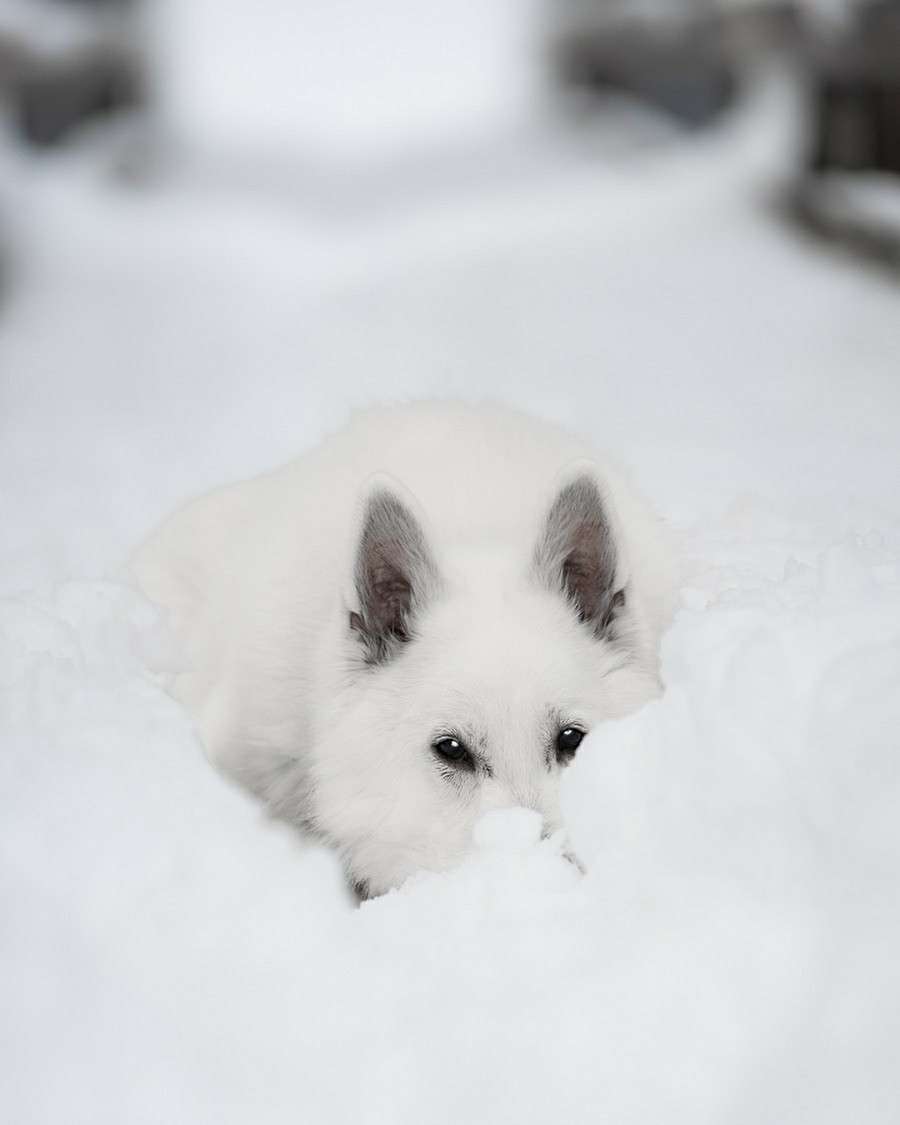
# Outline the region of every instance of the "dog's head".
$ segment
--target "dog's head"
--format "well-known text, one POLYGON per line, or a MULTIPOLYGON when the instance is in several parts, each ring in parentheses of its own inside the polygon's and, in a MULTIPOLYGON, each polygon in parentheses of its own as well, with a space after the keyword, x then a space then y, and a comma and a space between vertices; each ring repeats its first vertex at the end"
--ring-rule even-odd
POLYGON ((646 636, 615 512, 594 465, 578 461, 561 477, 518 553, 508 544, 462 546, 438 552, 424 516, 401 484, 383 476, 371 481, 361 497, 351 572, 341 609, 340 678, 318 723, 313 781, 313 818, 320 831, 339 851, 350 879, 368 894, 382 893, 421 867, 440 870, 453 866, 470 848, 474 824, 483 811, 505 806, 523 806, 540 812, 548 835, 561 827, 557 793, 561 772, 573 758, 583 737, 604 719, 625 715, 658 692, 654 646, 646 636))

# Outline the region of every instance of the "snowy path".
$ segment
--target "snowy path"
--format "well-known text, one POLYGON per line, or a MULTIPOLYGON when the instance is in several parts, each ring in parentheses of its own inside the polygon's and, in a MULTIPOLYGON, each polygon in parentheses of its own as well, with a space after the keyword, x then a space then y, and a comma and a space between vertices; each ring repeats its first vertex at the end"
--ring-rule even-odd
POLYGON ((900 731, 900 293, 886 281, 807 245, 775 223, 762 204, 773 163, 757 120, 698 147, 594 169, 579 161, 540 181, 321 228, 292 207, 190 188, 124 191, 95 182, 76 160, 56 173, 19 167, 17 214, 27 268, 0 319, 0 484, 5 534, 0 605, 4 695, 0 837, 1 1117, 14 1122, 623 1122, 895 1121, 897 1113, 900 731), (210 772, 159 679, 174 658, 150 607, 104 580, 149 526, 186 495, 291 457, 358 400, 419 394, 495 395, 580 429, 623 461, 686 533, 697 569, 664 650, 665 698, 592 738, 567 774, 563 795, 567 824, 590 873, 578 883, 523 813, 496 814, 471 861, 450 876, 421 875, 400 892, 351 911, 330 856, 298 845, 210 772))

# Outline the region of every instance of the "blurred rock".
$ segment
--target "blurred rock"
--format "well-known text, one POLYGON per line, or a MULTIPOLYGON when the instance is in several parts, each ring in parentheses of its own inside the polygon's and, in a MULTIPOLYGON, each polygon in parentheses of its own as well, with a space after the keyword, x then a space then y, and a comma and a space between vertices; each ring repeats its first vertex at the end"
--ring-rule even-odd
POLYGON ((47 0, 0 4, 0 102, 5 104, 14 129, 24 141, 41 146, 58 144, 85 120, 141 104, 145 99, 142 53, 135 15, 137 6, 130 0, 78 0, 63 4, 47 0))
POLYGON ((856 170, 873 169, 900 173, 900 5, 892 0, 877 0, 855 8, 853 17, 845 27, 832 34, 813 37, 806 51, 812 98, 811 142, 809 164, 812 171, 828 169, 856 170))
POLYGON ((556 75, 567 88, 622 92, 638 98, 692 126, 706 124, 734 102, 737 86, 736 59, 725 34, 721 15, 712 7, 690 3, 664 6, 622 2, 600 3, 584 0, 569 0, 561 4, 553 35, 551 52, 556 75))
POLYGON ((840 243, 859 256, 900 270, 900 5, 892 0, 871 0, 853 7, 842 23, 811 28, 802 51, 807 99, 807 136, 801 171, 789 194, 789 212, 809 233, 840 243))

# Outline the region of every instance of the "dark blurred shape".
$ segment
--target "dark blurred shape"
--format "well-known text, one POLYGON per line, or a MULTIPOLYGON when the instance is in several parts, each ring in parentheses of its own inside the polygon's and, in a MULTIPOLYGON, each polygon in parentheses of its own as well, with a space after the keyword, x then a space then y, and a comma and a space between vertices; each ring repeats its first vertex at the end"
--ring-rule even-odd
POLYGON ((19 127, 23 138, 39 145, 51 145, 60 141, 77 125, 87 119, 121 108, 139 104, 141 89, 133 71, 119 59, 101 57, 88 60, 80 59, 67 65, 38 68, 24 78, 18 92, 18 113, 19 127))
POLYGON ((552 54, 557 76, 566 87, 602 93, 610 91, 624 93, 652 105, 690 126, 705 125, 734 103, 737 91, 737 71, 725 28, 725 16, 708 5, 688 2, 671 6, 636 4, 623 0, 564 0, 556 26, 552 54))
POLYGON ((847 170, 875 169, 900 173, 900 4, 895 0, 878 0, 859 9, 845 33, 822 40, 814 40, 809 51, 815 104, 814 141, 811 153, 811 167, 815 172, 831 168, 847 170))
POLYGON ((810 34, 803 49, 808 99, 808 144, 805 164, 789 199, 792 215, 811 233, 841 243, 861 256, 900 269, 900 4, 895 0, 872 0, 854 7, 843 24, 810 34))
POLYGON ((22 139, 42 147, 63 141, 75 127, 92 118, 139 105, 144 101, 143 59, 134 21, 135 4, 130 0, 40 0, 32 0, 32 4, 12 10, 15 17, 0 23, 0 96, 9 107, 10 116, 22 139))

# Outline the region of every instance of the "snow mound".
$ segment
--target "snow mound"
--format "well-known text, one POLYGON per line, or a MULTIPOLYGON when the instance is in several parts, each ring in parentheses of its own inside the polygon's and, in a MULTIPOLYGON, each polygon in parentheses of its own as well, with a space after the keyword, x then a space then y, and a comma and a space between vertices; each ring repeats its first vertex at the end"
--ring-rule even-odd
POLYGON ((894 733, 900 724, 900 606, 895 526, 836 533, 749 502, 694 535, 695 575, 663 653, 667 694, 639 714, 592 734, 568 772, 563 793, 566 820, 587 875, 565 859, 563 839, 542 840, 538 816, 520 808, 493 812, 479 822, 473 854, 451 873, 418 873, 401 889, 354 910, 332 856, 270 823, 204 764, 183 713, 161 687, 178 660, 152 607, 127 589, 105 582, 65 582, 44 599, 29 594, 3 603, 3 685, 8 704, 2 832, 4 1027, 10 1119, 48 1121, 65 1101, 69 1120, 286 1120, 301 1106, 307 1119, 354 1121, 595 1119, 600 1108, 609 1120, 758 1120, 768 1115, 839 1122, 863 1101, 870 1120, 887 1120, 892 1085, 884 1071, 900 996, 891 934, 897 924, 900 773, 894 733))

